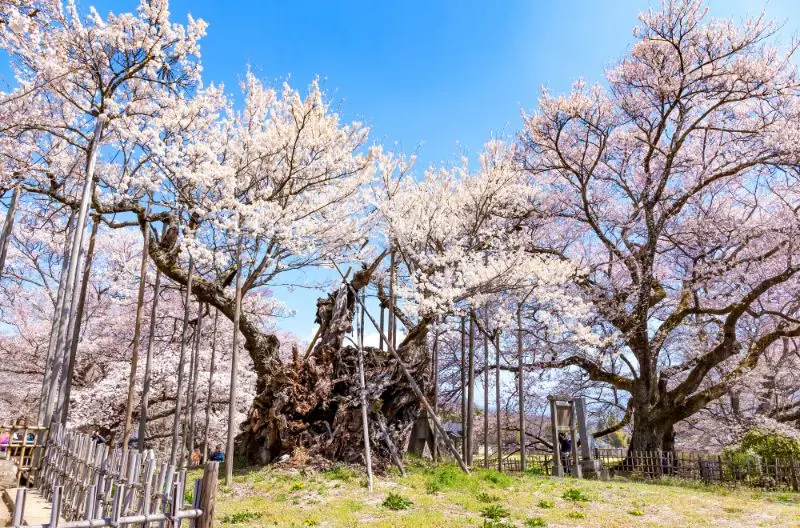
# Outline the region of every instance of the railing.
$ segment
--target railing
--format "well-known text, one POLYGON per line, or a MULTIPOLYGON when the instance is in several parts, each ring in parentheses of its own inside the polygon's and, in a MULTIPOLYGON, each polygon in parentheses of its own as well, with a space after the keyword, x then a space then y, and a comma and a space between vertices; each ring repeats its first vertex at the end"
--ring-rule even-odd
POLYGON ((697 452, 643 451, 629 451, 625 449, 596 449, 596 455, 611 472, 617 474, 630 474, 648 478, 671 477, 701 481, 707 483, 735 483, 773 489, 785 488, 800 492, 800 460, 792 459, 768 459, 763 457, 746 455, 722 455, 697 452))
POLYGON ((17 492, 12 524, 14 528, 92 528, 108 526, 157 523, 158 528, 180 528, 183 519, 190 519, 192 528, 210 528, 213 522, 218 472, 218 462, 210 462, 205 465, 203 477, 194 482, 191 508, 185 506, 186 470, 176 471, 175 467, 159 461, 154 452, 125 451, 94 442, 90 436, 58 429, 51 434, 36 482, 42 496, 51 502, 50 522, 46 524, 31 524, 24 521, 27 489, 19 488, 17 492))
POLYGON ((0 425, 0 458, 11 461, 17 466, 17 485, 24 479, 26 480, 38 470, 43 446, 45 445, 47 436, 47 428, 39 425, 30 425, 18 422, 7 425, 0 425))

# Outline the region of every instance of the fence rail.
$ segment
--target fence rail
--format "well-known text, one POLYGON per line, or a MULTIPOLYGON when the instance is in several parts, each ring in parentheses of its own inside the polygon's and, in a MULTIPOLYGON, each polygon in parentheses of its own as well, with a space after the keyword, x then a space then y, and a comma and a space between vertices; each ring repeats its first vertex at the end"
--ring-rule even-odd
POLYGON ((17 422, 7 425, 0 425, 0 459, 13 461, 17 468, 17 484, 29 478, 31 474, 37 472, 41 458, 42 449, 46 442, 48 429, 40 425, 32 425, 22 422, 17 422))
MULTIPOLYGON (((726 455, 689 451, 670 452, 662 451, 629 451, 624 448, 616 449, 596 448, 593 455, 613 474, 649 478, 673 477, 713 484, 737 484, 770 489, 789 489, 800 492, 800 459, 771 459, 749 455, 726 455)), ((539 452, 526 454, 526 471, 549 476, 553 473, 553 454, 539 452)), ((521 473, 521 462, 517 453, 502 457, 502 472, 521 473)), ((496 455, 489 457, 489 469, 498 469, 498 460, 496 455)), ((484 467, 484 459, 476 457, 472 467, 484 467)), ((568 475, 570 469, 564 468, 568 475)))
POLYGON ((52 503, 50 523, 37 525, 24 522, 27 488, 18 488, 12 525, 16 528, 92 528, 108 526, 157 523, 158 528, 180 528, 183 520, 189 518, 192 528, 211 528, 213 520, 218 473, 218 462, 208 462, 204 468, 203 478, 194 481, 191 507, 186 507, 185 501, 187 481, 186 470, 176 471, 176 467, 160 461, 153 451, 140 452, 132 450, 125 451, 94 442, 90 436, 55 428, 47 443, 44 457, 35 482, 43 497, 52 503))

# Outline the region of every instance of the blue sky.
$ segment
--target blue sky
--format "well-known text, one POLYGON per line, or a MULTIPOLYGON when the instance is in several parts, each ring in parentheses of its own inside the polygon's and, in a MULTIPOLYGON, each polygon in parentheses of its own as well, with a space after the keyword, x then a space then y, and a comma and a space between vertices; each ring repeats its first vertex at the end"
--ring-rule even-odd
MULTIPOLYGON (((345 118, 362 120, 372 128, 372 141, 398 146, 407 152, 418 148, 420 165, 455 161, 462 152, 474 155, 491 135, 511 134, 520 127, 520 109, 534 109, 541 85, 555 93, 566 91, 577 77, 584 77, 588 82, 602 81, 604 70, 623 54, 632 41, 631 32, 639 12, 661 3, 644 0, 508 1, 342 1, 172 0, 172 20, 185 21, 187 12, 209 22, 208 35, 202 42, 204 78, 235 90, 248 65, 262 78, 278 82, 286 80, 301 88, 318 75, 345 118)), ((711 15, 738 18, 766 10, 768 17, 786 24, 781 37, 787 39, 800 30, 800 3, 795 0, 711 0, 711 15)), ((281 324, 304 338, 310 337, 316 292, 299 291, 284 298, 289 307, 299 310, 298 316, 281 324)), ((100 12, 133 10, 138 2, 131 0, 77 0, 82 9, 94 4, 100 12)))

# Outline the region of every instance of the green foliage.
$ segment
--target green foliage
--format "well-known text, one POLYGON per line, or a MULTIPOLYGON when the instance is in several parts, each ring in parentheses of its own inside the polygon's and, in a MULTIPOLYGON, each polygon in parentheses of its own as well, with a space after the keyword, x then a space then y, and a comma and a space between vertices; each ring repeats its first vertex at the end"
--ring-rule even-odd
POLYGON ((481 510, 481 515, 486 519, 496 521, 501 519, 506 518, 510 515, 509 511, 501 505, 491 505, 481 510))
POLYGON ((567 514, 567 517, 575 519, 584 519, 586 516, 586 514, 580 511, 575 510, 577 511, 572 511, 567 514))
POLYGON ((261 518, 263 514, 260 512, 256 512, 245 510, 222 516, 220 519, 221 523, 226 524, 241 524, 256 520, 261 518))
POLYGON ((357 478, 357 472, 349 466, 343 465, 337 465, 329 470, 322 473, 324 477, 330 480, 338 480, 346 482, 349 482, 357 478))
POLYGON ((511 485, 513 481, 512 477, 504 473, 494 470, 485 470, 482 475, 483 479, 488 482, 499 488, 505 488, 511 485))
POLYGON ((394 493, 390 492, 382 504, 385 507, 391 510, 397 511, 400 510, 406 510, 413 504, 411 500, 399 494, 394 493))
POLYGON ((770 460, 779 459, 800 458, 800 441, 773 431, 767 431, 758 428, 754 428, 747 431, 742 438, 738 446, 726 450, 726 455, 730 458, 756 455, 770 460))
POLYGON ((554 503, 552 501, 542 500, 538 502, 538 507, 544 509, 551 509, 554 507, 554 503))
POLYGON ((635 509, 628 511, 628 513, 633 516, 644 516, 645 512, 643 510, 639 509, 635 509))
POLYGON ((569 488, 563 493, 562 498, 569 501, 576 502, 589 502, 590 500, 588 496, 583 493, 583 491, 577 488, 569 488))
POLYGON ((291 485, 290 490, 293 491, 299 491, 304 489, 305 488, 305 484, 301 481, 296 481, 291 485))
POLYGON ((543 518, 539 517, 534 517, 528 519, 524 521, 523 526, 526 528, 542 528, 547 526, 547 524, 543 518))
POLYGON ((450 465, 444 465, 430 470, 426 485, 427 492, 431 494, 440 492, 445 489, 454 488, 458 488, 462 489, 470 486, 470 478, 457 467, 450 465))
POLYGON ((184 503, 191 504, 193 503, 193 489, 191 490, 186 490, 184 494, 184 503))
POLYGON ((486 503, 491 503, 500 501, 500 497, 496 495, 484 492, 480 492, 476 497, 479 502, 486 503))

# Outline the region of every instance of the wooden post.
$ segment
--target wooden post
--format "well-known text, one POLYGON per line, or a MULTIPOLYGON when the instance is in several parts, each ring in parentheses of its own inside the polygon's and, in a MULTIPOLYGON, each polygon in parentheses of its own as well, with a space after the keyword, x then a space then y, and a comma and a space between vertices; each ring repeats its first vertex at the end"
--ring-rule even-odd
POLYGON ((193 256, 189 255, 188 273, 184 306, 183 323, 178 366, 176 394, 171 447, 169 460, 171 465, 177 465, 181 463, 183 456, 179 454, 179 445, 181 420, 182 400, 182 393, 183 389, 186 349, 186 345, 188 330, 188 322, 191 305, 191 295, 193 272, 193 256))
MULTIPOLYGON (((488 447, 489 441, 489 368, 489 344, 488 335, 483 335, 484 361, 483 383, 484 395, 484 415, 483 419, 484 465, 485 469, 489 469, 489 451, 488 447)), ((489 323, 488 311, 484 311, 484 323, 488 333, 489 323)), ((498 464, 500 459, 498 455, 498 464)))
MULTIPOLYGON (((495 378, 496 422, 496 432, 498 463, 498 470, 502 472, 502 437, 500 407, 501 409, 501 390, 500 367, 501 354, 500 353, 500 335, 498 330, 495 336, 495 361, 496 365, 495 372, 495 378)), ((487 370, 487 377, 488 375, 488 368, 487 370)))
POLYGON ((216 503, 216 495, 218 480, 218 462, 206 462, 201 484, 200 491, 199 509, 202 510, 202 515, 197 521, 196 528, 213 528, 214 522, 216 503))
POLYGON ((53 420, 58 421, 61 416, 55 412, 62 405, 63 392, 59 393, 59 386, 63 386, 62 381, 66 379, 68 364, 68 355, 69 349, 67 340, 70 333, 70 329, 74 328, 74 319, 77 293, 76 282, 83 242, 86 220, 94 187, 94 176, 101 136, 107 120, 106 114, 102 113, 97 117, 93 137, 88 147, 86 170, 81 199, 78 212, 75 235, 70 252, 69 263, 67 267, 67 279, 65 287, 65 300, 59 320, 59 328, 53 365, 53 370, 45 417, 45 426, 49 425, 53 420))
POLYGON ((205 412, 205 421, 203 445, 203 460, 207 460, 208 456, 209 430, 210 418, 210 413, 213 390, 213 379, 215 372, 216 351, 217 339, 217 328, 219 313, 219 311, 215 309, 214 320, 212 334, 212 344, 208 387, 207 394, 205 412))
POLYGON ((468 361, 467 415, 467 431, 466 435, 467 443, 467 451, 466 464, 471 467, 473 465, 474 439, 474 431, 475 389, 474 385, 475 371, 475 329, 474 312, 470 312, 468 344, 469 342, 468 351, 469 356, 468 361))
POLYGON ((12 526, 17 527, 21 526, 24 516, 25 503, 26 495, 26 488, 18 488, 16 494, 15 505, 13 515, 12 526))
POLYGON ((198 373, 200 369, 200 349, 202 342, 203 304, 198 301, 198 313, 192 357, 193 369, 190 373, 190 378, 191 388, 188 395, 187 405, 190 409, 189 430, 187 441, 188 450, 191 458, 192 453, 194 452, 195 446, 196 412, 197 400, 197 391, 198 373))
POLYGON ((526 468, 526 448, 525 415, 524 381, 523 368, 523 339, 522 312, 523 304, 519 303, 517 310, 517 338, 518 372, 518 403, 519 423, 520 445, 520 464, 521 472, 525 474, 526 468))
POLYGON ((556 401, 551 397, 547 397, 550 401, 551 427, 553 439, 553 461, 554 475, 558 477, 563 477, 564 471, 561 460, 560 446, 558 434, 558 420, 557 416, 556 401))
POLYGON ((361 306, 361 315, 360 319, 356 318, 356 331, 358 338, 357 354, 358 374, 359 372, 362 426, 364 446, 364 453, 368 479, 368 490, 371 494, 373 490, 373 482, 371 452, 370 444, 367 401, 366 394, 366 386, 364 368, 363 339, 363 324, 364 302, 362 295, 360 302, 361 306))
MULTIPOLYGON (((438 346, 438 324, 434 323, 434 337, 432 349, 433 363, 432 369, 433 373, 433 385, 434 383, 433 402, 434 412, 438 413, 439 409, 439 369, 438 346)), ((439 458, 438 447, 438 430, 433 426, 432 435, 433 440, 432 453, 432 458, 435 463, 439 458)))
POLYGON ((466 318, 462 315, 460 328, 461 340, 461 360, 460 364, 461 384, 461 436, 462 442, 461 449, 463 458, 467 459, 467 443, 466 439, 467 423, 467 374, 466 351, 466 318))
POLYGON ((148 339, 144 374, 140 410, 138 436, 138 447, 140 452, 144 452, 146 436, 150 386, 151 382, 151 375, 154 339, 156 328, 157 312, 161 275, 160 271, 157 267, 153 292, 153 299, 151 308, 148 339))
POLYGON ((227 436, 227 444, 225 456, 225 484, 230 485, 232 478, 234 451, 235 425, 235 408, 236 404, 238 379, 237 375, 238 365, 238 349, 239 329, 242 297, 241 280, 242 271, 241 258, 242 240, 243 236, 241 230, 237 238, 236 257, 235 302, 235 306, 233 326, 232 354, 230 388, 229 393, 229 404, 227 436))
MULTIPOLYGON (((43 378, 39 406, 37 423, 46 425, 47 421, 46 413, 49 399, 51 382, 54 375, 54 367, 57 344, 58 330, 60 327, 60 317, 64 306, 66 294, 66 282, 67 274, 62 270, 59 282, 56 301, 53 312, 47 352, 45 362, 45 370, 43 378)), ((67 227, 67 234, 63 257, 64 267, 69 260, 69 251, 75 232, 75 215, 73 211, 70 217, 67 227)))
POLYGON ((396 349, 396 325, 397 321, 395 315, 395 302, 394 293, 395 271, 395 254, 394 250, 391 250, 390 255, 389 286, 389 326, 388 324, 389 332, 389 341, 392 347, 396 349))
POLYGON ((59 518, 61 515, 62 497, 61 499, 62 491, 62 486, 58 485, 54 485, 52 494, 51 505, 51 514, 49 528, 57 528, 59 523, 59 518))
MULTIPOLYGON (((142 322, 144 314, 144 301, 150 236, 149 235, 149 224, 145 220, 144 229, 144 237, 140 267, 140 282, 138 290, 136 311, 132 347, 131 369, 129 380, 124 425, 123 450, 127 449, 129 445, 129 440, 132 430, 132 419, 139 354, 141 336, 142 322)), ((140 444, 144 443, 144 438, 141 438, 136 441, 140 444)), ((146 215, 149 214, 150 206, 148 203, 146 215)))
POLYGON ((379 413, 376 422, 377 422, 382 435, 389 449, 393 461, 400 471, 402 476, 406 476, 405 470, 399 455, 386 427, 379 413))

